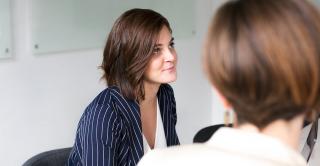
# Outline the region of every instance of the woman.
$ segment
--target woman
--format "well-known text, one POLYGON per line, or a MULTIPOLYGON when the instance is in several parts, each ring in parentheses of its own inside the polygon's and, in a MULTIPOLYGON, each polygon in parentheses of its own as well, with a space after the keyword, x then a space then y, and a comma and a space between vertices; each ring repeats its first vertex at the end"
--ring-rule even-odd
POLYGON ((116 21, 108 37, 103 56, 102 68, 104 72, 103 80, 104 78, 109 86, 104 90, 89 104, 81 118, 78 126, 75 143, 70 155, 68 165, 136 165, 142 156, 150 149, 161 148, 174 145, 178 145, 179 141, 176 133, 175 126, 177 121, 175 100, 172 88, 167 84, 176 80, 176 70, 177 56, 174 47, 174 40, 171 34, 171 29, 167 19, 158 13, 147 9, 131 9, 122 14, 116 21))
POLYGON ((216 132, 206 144, 194 145, 173 148, 169 150, 161 150, 148 153, 141 161, 140 165, 199 165, 250 165, 255 166, 306 165, 305 160, 298 151, 299 138, 304 119, 315 113, 315 109, 319 107, 320 101, 320 15, 316 8, 309 1, 299 0, 234 0, 226 3, 218 9, 217 13, 210 27, 205 52, 205 63, 207 75, 212 84, 222 96, 227 109, 234 109, 236 119, 234 128, 223 127, 216 132))

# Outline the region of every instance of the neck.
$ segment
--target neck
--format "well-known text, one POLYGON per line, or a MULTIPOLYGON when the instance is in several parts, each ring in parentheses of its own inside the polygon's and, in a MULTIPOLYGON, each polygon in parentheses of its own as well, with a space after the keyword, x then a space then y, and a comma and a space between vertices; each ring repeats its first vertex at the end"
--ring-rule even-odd
POLYGON ((303 126, 304 115, 300 115, 289 121, 281 120, 277 120, 271 123, 261 130, 260 130, 255 126, 252 124, 248 124, 248 123, 237 126, 238 129, 243 130, 254 132, 258 132, 275 138, 279 140, 288 146, 296 150, 298 150, 299 140, 301 132, 302 124, 303 126))
POLYGON ((142 103, 155 102, 157 99, 157 95, 160 85, 161 84, 153 84, 145 81, 144 84, 144 88, 145 96, 144 100, 140 101, 142 103))

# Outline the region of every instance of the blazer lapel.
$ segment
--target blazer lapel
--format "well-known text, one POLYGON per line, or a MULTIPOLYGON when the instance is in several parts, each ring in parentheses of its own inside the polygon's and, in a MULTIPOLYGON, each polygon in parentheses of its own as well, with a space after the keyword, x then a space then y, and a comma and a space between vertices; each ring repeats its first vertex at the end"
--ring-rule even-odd
POLYGON ((166 91, 165 87, 162 86, 164 85, 161 85, 158 92, 157 97, 158 95, 158 100, 161 116, 163 122, 164 128, 165 137, 166 137, 167 146, 173 145, 173 139, 174 135, 172 135, 172 130, 173 130, 175 126, 173 125, 170 113, 170 110, 172 107, 170 100, 170 97, 166 91))

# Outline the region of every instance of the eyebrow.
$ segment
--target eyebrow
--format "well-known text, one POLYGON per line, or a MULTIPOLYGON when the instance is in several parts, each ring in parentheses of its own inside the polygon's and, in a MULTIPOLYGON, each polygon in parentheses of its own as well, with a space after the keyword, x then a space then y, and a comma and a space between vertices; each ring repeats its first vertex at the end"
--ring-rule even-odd
MULTIPOLYGON (((156 44, 155 47, 158 47, 164 45, 162 44, 156 44)), ((169 43, 173 42, 174 41, 174 37, 172 37, 169 43)))

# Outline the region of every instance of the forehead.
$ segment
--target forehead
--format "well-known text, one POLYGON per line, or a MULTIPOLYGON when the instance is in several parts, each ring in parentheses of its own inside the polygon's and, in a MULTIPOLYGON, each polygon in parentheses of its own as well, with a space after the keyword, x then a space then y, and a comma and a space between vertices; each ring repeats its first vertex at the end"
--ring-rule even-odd
POLYGON ((170 41, 172 37, 171 33, 168 28, 169 27, 163 26, 159 34, 158 40, 157 43, 166 43, 170 42, 170 41))

